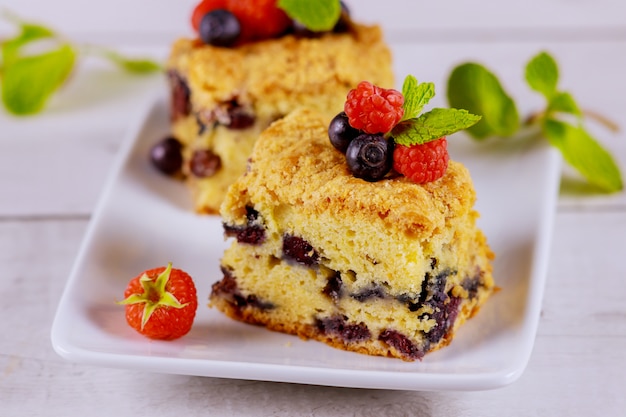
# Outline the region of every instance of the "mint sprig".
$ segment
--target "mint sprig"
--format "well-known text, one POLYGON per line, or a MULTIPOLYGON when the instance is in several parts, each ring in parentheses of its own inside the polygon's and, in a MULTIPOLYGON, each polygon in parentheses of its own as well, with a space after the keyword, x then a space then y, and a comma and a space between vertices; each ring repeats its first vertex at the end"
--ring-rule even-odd
POLYGON ((404 114, 402 120, 406 120, 418 117, 424 107, 435 94, 435 90, 434 83, 429 82, 419 83, 415 77, 411 75, 407 75, 403 83, 402 94, 404 97, 404 114))
POLYGON ((403 105, 404 113, 402 119, 392 130, 391 135, 397 144, 408 146, 423 144, 468 128, 478 122, 482 118, 467 111, 453 108, 434 108, 425 113, 421 113, 423 109, 435 95, 435 89, 434 84, 429 82, 419 83, 414 76, 408 75, 404 81, 402 91, 405 100, 403 105))
MULTIPOLYGON (((613 125, 597 115, 584 112, 571 94, 558 89, 559 69, 554 58, 546 52, 540 52, 529 61, 525 68, 525 79, 530 88, 543 96, 546 101, 546 109, 527 119, 526 125, 538 126, 549 143, 560 151, 565 161, 579 172, 588 182, 597 186, 606 192, 615 192, 623 189, 622 175, 613 157, 584 127, 587 116, 603 122, 610 128, 615 129, 613 125)), ((496 76, 483 66, 476 63, 466 63, 456 67, 451 73, 448 83, 448 104, 482 115, 483 119, 467 132, 478 140, 494 136, 506 137, 515 134, 522 127, 514 102, 505 91, 496 76)))
POLYGON ((82 48, 59 36, 54 30, 42 25, 23 21, 5 11, 2 16, 17 26, 18 30, 16 35, 12 38, 5 40, 1 43, 0 84, 2 95, 2 103, 10 113, 21 116, 37 114, 43 110, 51 97, 67 80, 73 70, 81 52, 88 52, 96 50, 98 55, 112 62, 121 68, 132 73, 149 73, 161 70, 161 66, 153 61, 145 59, 130 59, 114 51, 101 48, 82 48), (47 48, 42 52, 30 53, 31 45, 43 40, 48 41, 51 45, 46 44, 47 48))
POLYGON ((339 0, 278 0, 277 5, 280 8, 291 18, 296 20, 310 30, 315 32, 319 32, 331 30, 338 21, 341 15, 341 6, 339 0))
POLYGON ((13 60, 10 65, 5 66, 2 78, 2 101, 9 111, 17 115, 27 115, 37 113, 43 109, 50 96, 62 85, 69 75, 74 65, 75 59, 75 51, 67 44, 63 44, 57 49, 34 56, 19 57, 13 60))
POLYGON ((466 109, 471 112, 482 116, 482 120, 468 130, 469 134, 478 139, 484 139, 490 136, 508 137, 514 134, 519 128, 520 123, 516 104, 505 91, 496 76, 481 65, 473 63, 467 63, 458 66, 451 73, 448 81, 447 92, 449 105, 458 108, 466 109))

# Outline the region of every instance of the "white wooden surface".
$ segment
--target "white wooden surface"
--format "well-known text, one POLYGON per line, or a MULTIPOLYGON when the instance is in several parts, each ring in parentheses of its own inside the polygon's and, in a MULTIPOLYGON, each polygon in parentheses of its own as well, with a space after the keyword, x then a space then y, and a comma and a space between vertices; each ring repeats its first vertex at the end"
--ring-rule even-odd
MULTIPOLYGON (((609 196, 594 194, 565 167, 557 211, 546 291, 536 344, 528 367, 521 379, 506 388, 483 392, 441 393, 362 390, 152 374, 77 365, 66 362, 52 351, 49 335, 53 315, 93 209, 125 131, 164 84, 160 76, 141 78, 123 74, 96 59, 87 59, 44 114, 19 120, 0 111, 0 330, 0 416, 140 415, 169 416, 191 415, 250 416, 626 416, 626 263, 626 192, 609 196)), ((389 0, 384 3, 364 0, 350 2, 354 15, 363 20, 381 22, 396 45, 397 61, 406 53, 423 55, 424 65, 413 73, 441 84, 454 64, 470 58, 487 64, 500 75, 525 112, 540 106, 540 99, 528 91, 522 83, 522 67, 529 57, 543 48, 551 51, 561 63, 563 88, 570 90, 583 104, 612 118, 626 130, 626 5, 620 0, 537 0, 519 1, 487 0, 438 2, 389 0)), ((104 43, 131 53, 163 58, 173 37, 188 32, 188 14, 195 1, 136 0, 97 2, 77 0, 4 0, 2 5, 20 15, 49 22, 76 41, 104 43)), ((611 149, 626 173, 626 133, 612 134, 594 127, 603 144, 611 149)), ((0 25, 0 38, 9 31, 7 25, 0 25)))

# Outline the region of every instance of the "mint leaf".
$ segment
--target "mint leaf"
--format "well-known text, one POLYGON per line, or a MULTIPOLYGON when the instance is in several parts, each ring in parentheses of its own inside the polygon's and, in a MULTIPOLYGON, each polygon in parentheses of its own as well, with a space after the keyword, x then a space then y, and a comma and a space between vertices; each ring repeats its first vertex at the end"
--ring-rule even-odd
POLYGON ((549 100, 547 112, 548 114, 559 113, 565 113, 570 114, 581 117, 582 113, 578 105, 574 99, 569 93, 565 92, 558 92, 549 100))
POLYGON ((623 189, 623 185, 620 171, 612 156, 593 138, 580 126, 576 127, 564 122, 548 118, 544 120, 542 127, 544 134, 552 145, 559 149, 566 161, 577 170, 590 182, 609 192, 615 192, 623 189))
POLYGON ((21 33, 16 37, 2 43, 2 53, 3 65, 6 66, 10 65, 13 60, 17 59, 19 48, 27 43, 46 38, 50 38, 55 36, 54 32, 48 28, 40 25, 27 23, 20 23, 21 33))
POLYGON ((402 120, 412 119, 418 116, 421 112, 423 108, 435 94, 435 88, 433 83, 418 83, 417 79, 412 75, 408 75, 404 81, 402 89, 402 94, 404 97, 404 113, 402 120))
POLYGON ((339 0, 278 0, 277 6, 285 11, 288 16, 299 22, 312 31, 319 32, 331 30, 335 25, 339 19, 341 14, 341 6, 339 0))
POLYGON ((102 56, 103 56, 123 69, 131 73, 142 74, 150 73, 162 70, 162 66, 152 60, 146 59, 135 59, 126 57, 114 51, 108 50, 102 50, 102 56))
POLYGON ((532 89, 544 95, 549 101, 555 93, 559 76, 558 67, 555 60, 547 52, 541 52, 530 60, 526 67, 525 76, 527 82, 532 89))
POLYGON ((466 63, 458 66, 452 71, 448 81, 447 94, 449 105, 456 108, 465 109, 470 112, 482 116, 482 120, 467 130, 469 134, 478 139, 483 139, 490 136, 509 137, 518 131, 520 123, 517 109, 515 103, 504 90, 496 76, 481 65, 476 63, 466 63))
POLYGON ((15 58, 10 65, 5 67, 2 79, 2 100, 7 109, 14 114, 19 115, 33 114, 42 110, 48 98, 60 87, 72 70, 76 57, 73 48, 67 43, 57 49, 40 55, 15 58))
POLYGON ((435 108, 430 111, 421 115, 420 117, 408 120, 397 125, 392 131, 392 135, 396 143, 407 146, 425 143, 470 127, 479 121, 481 117, 472 114, 465 110, 449 108, 435 108))

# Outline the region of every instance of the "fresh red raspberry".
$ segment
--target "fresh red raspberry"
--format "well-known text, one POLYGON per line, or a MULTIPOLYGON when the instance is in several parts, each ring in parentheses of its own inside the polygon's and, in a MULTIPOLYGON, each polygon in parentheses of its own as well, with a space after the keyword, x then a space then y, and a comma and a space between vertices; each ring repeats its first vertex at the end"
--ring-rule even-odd
POLYGON ((207 13, 217 9, 225 9, 227 4, 227 0, 202 0, 194 9, 192 13, 191 22, 193 29, 197 32, 199 29, 200 22, 207 13))
POLYGON ((358 129, 370 134, 382 133, 383 134, 390 132, 401 119, 404 113, 403 105, 404 101, 404 97, 399 91, 391 89, 385 89, 374 85, 366 81, 362 81, 357 87, 349 92, 344 106, 344 110, 348 117, 350 125, 354 128, 358 129))
POLYGON ((398 172, 418 184, 435 181, 443 176, 448 166, 449 156, 447 149, 447 141, 445 137, 419 145, 407 146, 396 144, 393 156, 393 168, 398 172))
POLYGON ((246 41, 266 39, 277 36, 284 32, 290 25, 291 21, 284 11, 276 6, 276 0, 226 0, 227 3, 226 8, 236 16, 241 25, 241 40, 246 41))

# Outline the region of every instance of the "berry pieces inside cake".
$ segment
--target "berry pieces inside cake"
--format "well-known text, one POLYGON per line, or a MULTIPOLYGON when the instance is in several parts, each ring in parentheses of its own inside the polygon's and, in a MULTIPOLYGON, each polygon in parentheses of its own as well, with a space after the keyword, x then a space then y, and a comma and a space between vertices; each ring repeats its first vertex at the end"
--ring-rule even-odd
POLYGON ((193 12, 192 23, 199 37, 192 39, 180 39, 173 44, 167 66, 171 95, 172 135, 180 143, 182 173, 191 189, 195 212, 217 214, 229 185, 245 171, 246 162, 259 135, 269 124, 299 107, 313 108, 323 114, 328 121, 342 108, 347 92, 364 78, 385 86, 393 86, 391 55, 379 27, 362 25, 351 21, 345 8, 334 26, 329 30, 314 32, 303 27, 277 7, 275 0, 203 0, 193 12))
MULTIPOLYGON (((347 162, 348 156, 329 141, 329 119, 315 110, 300 109, 275 122, 261 134, 250 157, 246 172, 230 188, 221 208, 225 233, 234 240, 221 260, 223 278, 213 285, 210 304, 234 319, 315 340, 346 350, 413 361, 449 343, 460 325, 476 313, 494 290, 491 261, 493 255, 482 232, 476 226, 477 213, 473 207, 476 196, 469 173, 461 163, 446 160, 446 169, 438 179, 420 184, 390 168, 377 179, 357 177, 347 162)), ((372 133, 335 127, 340 131, 348 131, 350 135, 381 135, 389 141, 384 132, 372 133)), ((396 145, 387 143, 382 156, 373 151, 374 160, 386 159, 396 145)))

